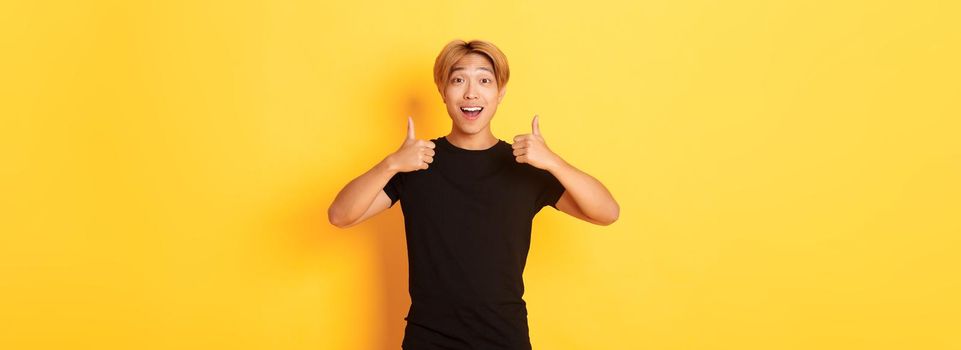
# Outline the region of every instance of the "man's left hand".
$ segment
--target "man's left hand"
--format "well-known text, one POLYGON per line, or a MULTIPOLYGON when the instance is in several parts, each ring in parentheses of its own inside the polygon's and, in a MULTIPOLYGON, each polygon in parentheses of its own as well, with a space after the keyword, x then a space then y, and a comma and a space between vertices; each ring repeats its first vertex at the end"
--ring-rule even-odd
POLYGON ((540 133, 538 122, 538 116, 535 114, 532 124, 532 133, 514 136, 514 142, 512 146, 515 159, 518 163, 526 163, 540 169, 549 170, 561 164, 562 159, 549 149, 540 133))

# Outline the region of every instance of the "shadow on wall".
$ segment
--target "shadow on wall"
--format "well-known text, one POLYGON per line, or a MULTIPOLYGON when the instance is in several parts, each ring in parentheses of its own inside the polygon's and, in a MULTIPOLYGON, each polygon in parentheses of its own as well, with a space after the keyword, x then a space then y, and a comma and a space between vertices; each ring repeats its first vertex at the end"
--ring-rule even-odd
MULTIPOLYGON (((380 260, 380 277, 382 284, 382 308, 375 317, 381 321, 379 334, 371 334, 379 337, 379 341, 371 342, 378 349, 400 349, 406 324, 405 318, 410 306, 406 238, 401 203, 397 202, 394 206, 370 220, 368 228, 377 236, 375 242, 380 260)), ((406 116, 412 116, 415 124, 416 138, 421 139, 429 139, 441 136, 432 134, 434 130, 444 130, 439 126, 446 123, 448 119, 435 117, 436 113, 444 113, 443 105, 433 84, 431 69, 433 59, 421 57, 413 57, 405 64, 398 64, 390 69, 393 78, 384 84, 385 90, 371 95, 371 100, 378 100, 382 96, 391 96, 384 100, 390 102, 382 107, 382 113, 378 113, 378 124, 389 130, 384 134, 397 136, 394 142, 398 148, 406 133, 406 116), (431 65, 415 64, 413 59, 426 60, 431 65)))
MULTIPOLYGON (((357 330, 357 336, 368 338, 373 349, 399 349, 402 342, 410 301, 408 287, 408 270, 407 251, 403 217, 400 203, 356 226, 345 229, 338 229, 327 223, 326 210, 341 188, 361 173, 346 175, 344 183, 329 183, 319 184, 317 193, 331 193, 329 198, 311 198, 304 213, 305 222, 315 221, 319 217, 323 218, 321 224, 307 224, 297 241, 307 241, 311 246, 319 247, 336 240, 338 235, 353 236, 365 236, 370 245, 362 245, 376 250, 370 255, 377 257, 375 281, 369 284, 381 289, 371 294, 380 294, 380 300, 370 302, 380 305, 370 319, 379 320, 368 329, 357 330)), ((396 135, 396 140, 387 140, 385 143, 399 148, 406 134, 406 115, 413 116, 418 139, 429 139, 441 136, 435 133, 450 126, 442 103, 433 84, 430 66, 423 70, 423 65, 398 63, 389 69, 393 74, 382 82, 383 89, 373 89, 366 97, 375 107, 365 107, 367 111, 358 111, 358 115, 374 115, 376 126, 384 129, 381 135, 396 135), (437 114, 443 114, 446 118, 438 118, 437 114)), ((370 165, 363 172, 388 154, 381 154, 364 161, 370 165)), ((391 153, 395 148, 387 148, 391 153)))
MULTIPOLYGON (((407 252, 403 218, 399 203, 359 225, 344 229, 335 228, 327 221, 326 210, 340 188, 332 192, 329 198, 315 198, 304 206, 297 216, 296 230, 291 231, 291 249, 298 250, 295 255, 311 255, 322 254, 330 249, 345 248, 374 250, 362 255, 375 257, 378 261, 371 263, 374 269, 371 274, 358 275, 357 278, 370 278, 375 280, 359 284, 379 289, 375 291, 365 291, 359 294, 379 296, 377 299, 360 301, 376 306, 371 308, 375 313, 366 319, 377 320, 365 328, 353 330, 351 337, 362 339, 374 349, 399 349, 406 324, 405 318, 409 307, 407 252), (358 244, 345 244, 348 240, 358 244)), ((323 300, 321 304, 337 304, 339 300, 323 300)), ((308 332, 318 332, 322 334, 328 330, 311 328, 308 332)), ((295 259, 303 261, 310 261, 315 259, 303 256, 295 259)), ((347 183, 337 185, 327 184, 327 186, 343 186, 347 183)))

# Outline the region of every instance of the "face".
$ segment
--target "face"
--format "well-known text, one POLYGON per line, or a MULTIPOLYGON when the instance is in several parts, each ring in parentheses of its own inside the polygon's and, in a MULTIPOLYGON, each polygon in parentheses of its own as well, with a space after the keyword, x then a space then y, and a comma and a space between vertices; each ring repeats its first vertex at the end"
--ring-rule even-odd
POLYGON ((498 105, 503 98, 506 90, 497 88, 492 62, 484 55, 473 53, 465 56, 454 64, 444 93, 444 101, 455 128, 464 134, 473 135, 489 129, 489 124, 495 113, 498 105))

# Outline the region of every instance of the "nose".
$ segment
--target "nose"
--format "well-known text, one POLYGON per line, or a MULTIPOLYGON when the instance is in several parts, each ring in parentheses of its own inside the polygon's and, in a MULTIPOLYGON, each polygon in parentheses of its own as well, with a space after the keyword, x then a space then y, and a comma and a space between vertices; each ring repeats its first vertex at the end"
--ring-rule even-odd
POLYGON ((474 88, 474 84, 472 82, 468 82, 464 97, 464 98, 468 100, 475 99, 478 97, 474 88))

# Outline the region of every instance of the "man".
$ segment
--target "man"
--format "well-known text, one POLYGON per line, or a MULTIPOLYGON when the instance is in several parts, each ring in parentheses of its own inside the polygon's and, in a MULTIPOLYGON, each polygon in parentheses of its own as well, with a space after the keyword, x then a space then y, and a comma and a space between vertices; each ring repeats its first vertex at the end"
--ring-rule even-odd
POLYGON ((515 136, 512 144, 495 138, 490 129, 490 122, 505 95, 509 72, 506 56, 489 42, 456 40, 446 45, 435 61, 434 79, 452 122, 450 134, 429 141, 416 139, 413 121, 408 117, 407 137, 400 148, 344 187, 329 208, 329 221, 341 229, 355 225, 401 201, 407 240, 411 303, 402 348, 407 349, 531 349, 522 275, 529 249, 533 216, 544 206, 549 206, 575 217, 599 225, 608 225, 617 220, 620 208, 607 189, 596 179, 570 165, 548 148, 539 130, 538 117, 534 116, 531 133, 515 136))

